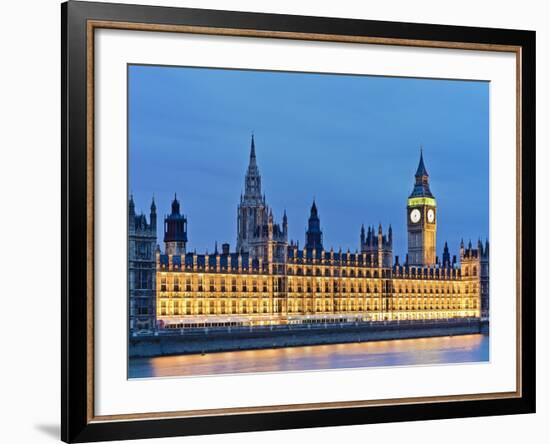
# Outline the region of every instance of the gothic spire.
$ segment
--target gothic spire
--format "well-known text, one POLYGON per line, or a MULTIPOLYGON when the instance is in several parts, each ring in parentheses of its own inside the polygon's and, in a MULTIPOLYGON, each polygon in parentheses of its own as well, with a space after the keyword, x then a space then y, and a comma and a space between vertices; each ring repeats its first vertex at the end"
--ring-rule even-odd
POLYGON ((251 135, 251 142, 249 163, 245 179, 245 185, 244 200, 249 202, 253 201, 256 203, 260 203, 262 200, 261 185, 261 178, 257 164, 256 157, 254 135, 251 135))
POLYGON ((423 150, 421 146, 420 154, 420 158, 416 173, 415 174, 415 184, 412 192, 409 197, 433 197, 429 185, 429 176, 424 162, 423 155, 423 150))
POLYGON ((154 196, 153 195, 150 209, 150 220, 151 228, 156 231, 157 219, 156 206, 154 198, 154 196))
POLYGON ((256 162, 255 143, 254 139, 254 135, 252 132, 251 139, 250 158, 250 164, 255 164, 256 162))
POLYGON ((322 232, 320 226, 320 221, 315 201, 314 199, 311 207, 310 216, 308 222, 308 228, 306 232, 306 242, 305 249, 315 249, 319 251, 323 250, 322 239, 322 232))
POLYGON ((314 216, 316 217, 318 214, 317 208, 316 206, 315 199, 313 199, 313 203, 311 209, 311 214, 312 218, 314 216))
POLYGON ((444 265, 442 266, 447 268, 451 266, 451 258, 449 250, 447 241, 445 241, 442 258, 442 264, 444 265))
POLYGON ((429 175, 425 166, 423 158, 423 149, 421 145, 420 152, 420 158, 418 167, 416 172, 415 177, 422 177, 424 176, 428 177, 429 175))
POLYGON ((131 215, 135 215, 135 204, 133 198, 133 194, 130 195, 129 204, 129 214, 131 215))

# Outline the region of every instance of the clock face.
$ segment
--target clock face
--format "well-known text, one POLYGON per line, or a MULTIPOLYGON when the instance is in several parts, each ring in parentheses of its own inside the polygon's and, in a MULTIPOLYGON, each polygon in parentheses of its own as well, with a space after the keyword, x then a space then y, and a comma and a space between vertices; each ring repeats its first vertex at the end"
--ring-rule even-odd
POLYGON ((435 219, 435 213, 433 209, 429 209, 427 214, 427 218, 429 223, 433 223, 435 219))
POLYGON ((419 210, 420 209, 413 209, 410 214, 410 219, 412 223, 417 223, 419 222, 421 218, 421 214, 419 210))

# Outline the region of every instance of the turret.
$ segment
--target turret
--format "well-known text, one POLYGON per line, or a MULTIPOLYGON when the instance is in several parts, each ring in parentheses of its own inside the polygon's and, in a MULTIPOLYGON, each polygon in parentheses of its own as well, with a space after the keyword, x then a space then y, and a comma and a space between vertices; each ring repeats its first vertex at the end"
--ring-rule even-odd
POLYGON ((272 210, 270 209, 268 217, 268 222, 267 226, 268 230, 268 239, 272 239, 273 237, 274 223, 272 210))
POLYGON ((154 199, 154 197, 153 197, 150 209, 150 222, 152 230, 155 230, 156 232, 157 224, 157 218, 156 207, 154 199))
POLYGON ((184 255, 186 251, 187 235, 187 220, 185 216, 180 213, 180 204, 175 194, 171 207, 172 211, 171 214, 166 216, 164 222, 164 238, 166 254, 173 255, 184 255))
POLYGON ((366 237, 364 226, 361 227, 361 232, 360 236, 361 244, 361 253, 366 254, 367 262, 374 265, 382 267, 391 267, 393 259, 393 251, 392 247, 393 237, 391 226, 388 229, 387 235, 383 235, 383 228, 380 222, 377 231, 374 226, 369 226, 367 232, 366 237))
POLYGON ((135 205, 133 197, 133 195, 130 195, 129 204, 128 203, 129 211, 128 209, 130 217, 131 216, 135 216, 135 205))
POLYGON ((320 226, 320 220, 318 215, 318 211, 314 199, 310 212, 310 216, 308 222, 308 228, 306 232, 306 242, 305 249, 315 249, 319 251, 323 249, 322 240, 322 232, 320 226))
POLYGON ((379 223, 378 231, 377 244, 377 263, 379 267, 383 266, 383 253, 382 249, 384 244, 383 239, 383 233, 381 223, 379 223))
POLYGON ((451 266, 451 259, 449 250, 447 242, 445 242, 444 247, 442 258, 443 258, 443 264, 442 262, 443 267, 448 268, 451 266))
POLYGON ((371 227, 369 225, 367 237, 366 246, 371 246, 372 244, 372 231, 373 231, 371 227))
POLYGON ((133 195, 130 195, 130 197, 128 205, 128 218, 129 230, 130 232, 134 230, 135 226, 135 205, 133 197, 133 195))

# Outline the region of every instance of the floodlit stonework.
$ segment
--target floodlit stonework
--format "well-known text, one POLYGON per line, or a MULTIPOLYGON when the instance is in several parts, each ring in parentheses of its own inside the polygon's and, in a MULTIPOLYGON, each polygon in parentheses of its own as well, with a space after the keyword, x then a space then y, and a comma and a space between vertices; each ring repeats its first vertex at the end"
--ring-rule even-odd
POLYGON ((288 240, 288 220, 285 212, 281 224, 277 224, 261 190, 261 177, 257 163, 255 142, 252 137, 249 166, 245 178, 245 189, 237 210, 237 241, 233 252, 227 243, 210 254, 186 251, 187 239, 187 219, 180 211, 180 204, 176 197, 172 203, 172 213, 164 219, 165 250, 155 249, 155 298, 157 328, 180 328, 213 326, 268 325, 300 323, 334 323, 363 321, 414 320, 488 317, 489 271, 489 243, 478 241, 476 246, 461 244, 458 258, 450 255, 446 242, 441 259, 436 254, 437 210, 436 200, 429 187, 429 178, 422 154, 415 176, 415 184, 407 204, 408 254, 403 262, 393 255, 393 235, 391 225, 384 233, 383 226, 360 228, 359 245, 357 252, 325 249, 317 204, 312 203, 304 247, 288 240))

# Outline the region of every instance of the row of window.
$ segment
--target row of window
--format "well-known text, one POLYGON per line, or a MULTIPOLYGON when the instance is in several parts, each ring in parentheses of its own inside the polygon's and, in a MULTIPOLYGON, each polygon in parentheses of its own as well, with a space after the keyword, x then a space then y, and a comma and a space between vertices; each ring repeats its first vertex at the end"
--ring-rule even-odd
MULTIPOLYGON (((352 286, 347 286, 341 287, 335 283, 331 286, 317 286, 314 293, 313 287, 309 286, 305 288, 301 286, 289 286, 287 293, 283 289, 274 289, 273 293, 286 293, 292 294, 296 293, 305 294, 332 294, 336 296, 343 294, 380 294, 378 286, 372 287, 368 286, 365 288, 361 285, 356 287, 352 286)), ((261 293, 257 287, 252 287, 250 293, 247 286, 242 286, 240 289, 234 288, 228 293, 224 287, 220 287, 218 291, 213 285, 208 290, 200 286, 195 291, 191 287, 183 289, 176 285, 173 286, 171 290, 165 285, 160 284, 160 293, 166 293, 170 292, 177 293, 183 292, 192 295, 198 293, 197 296, 208 293, 222 295, 226 294, 237 295, 242 293, 255 294, 262 293, 268 296, 269 292, 268 287, 263 287, 261 293)), ((389 290, 385 293, 389 296, 402 295, 402 294, 423 295, 427 294, 432 295, 436 294, 447 295, 477 294, 478 287, 475 285, 465 286, 461 289, 449 288, 444 289, 434 288, 425 289, 417 288, 403 288, 389 290)))
MULTIPOLYGON (((251 283, 244 279, 242 280, 232 279, 230 287, 225 285, 225 279, 221 279, 218 286, 213 278, 208 281, 208 285, 204 285, 202 277, 192 282, 191 278, 186 278, 184 286, 178 278, 168 284, 167 277, 162 277, 160 281, 160 292, 172 291, 177 292, 183 291, 190 292, 196 291, 201 292, 205 291, 216 292, 246 292, 251 291, 255 293, 259 291, 268 292, 269 288, 267 278, 261 281, 253 280, 251 283)), ((313 292, 314 287, 317 293, 327 292, 376 293, 380 290, 377 285, 365 284, 360 281, 315 281, 317 282, 288 279, 288 292, 313 292)), ((461 292, 461 286, 457 285, 449 286, 428 284, 421 287, 402 285, 397 285, 392 288, 388 284, 387 293, 438 293, 457 294, 461 292)), ((273 280, 273 292, 285 291, 282 279, 278 278, 273 280)), ((471 283, 462 286, 464 293, 477 292, 477 283, 471 283)), ((144 285, 150 282, 146 278, 144 285)))
MULTIPOLYGON (((282 301, 278 301, 271 306, 268 301, 222 301, 210 301, 193 301, 168 303, 162 301, 158 310, 160 316, 199 315, 213 314, 218 315, 241 314, 263 314, 280 313, 283 309, 282 301)), ((377 301, 364 303, 353 301, 341 301, 319 300, 315 301, 289 300, 287 306, 287 312, 292 313, 325 313, 379 311, 381 306, 377 301)), ((462 310, 478 309, 478 301, 466 299, 460 303, 444 304, 429 303, 425 304, 399 304, 391 303, 383 306, 383 310, 404 311, 462 310)))
POLYGON ((203 303, 203 301, 196 301, 195 303, 189 302, 171 304, 161 303, 158 309, 158 314, 161 316, 175 315, 173 316, 184 315, 201 315, 214 314, 218 315, 241 314, 265 314, 278 313, 282 312, 282 302, 278 301, 272 305, 271 310, 268 301, 248 301, 244 302, 232 301, 231 302, 221 301, 218 305, 213 301, 203 303))
POLYGON ((154 270, 148 269, 131 269, 130 272, 130 289, 141 290, 139 289, 148 290, 154 290, 154 279, 155 275, 154 270))

